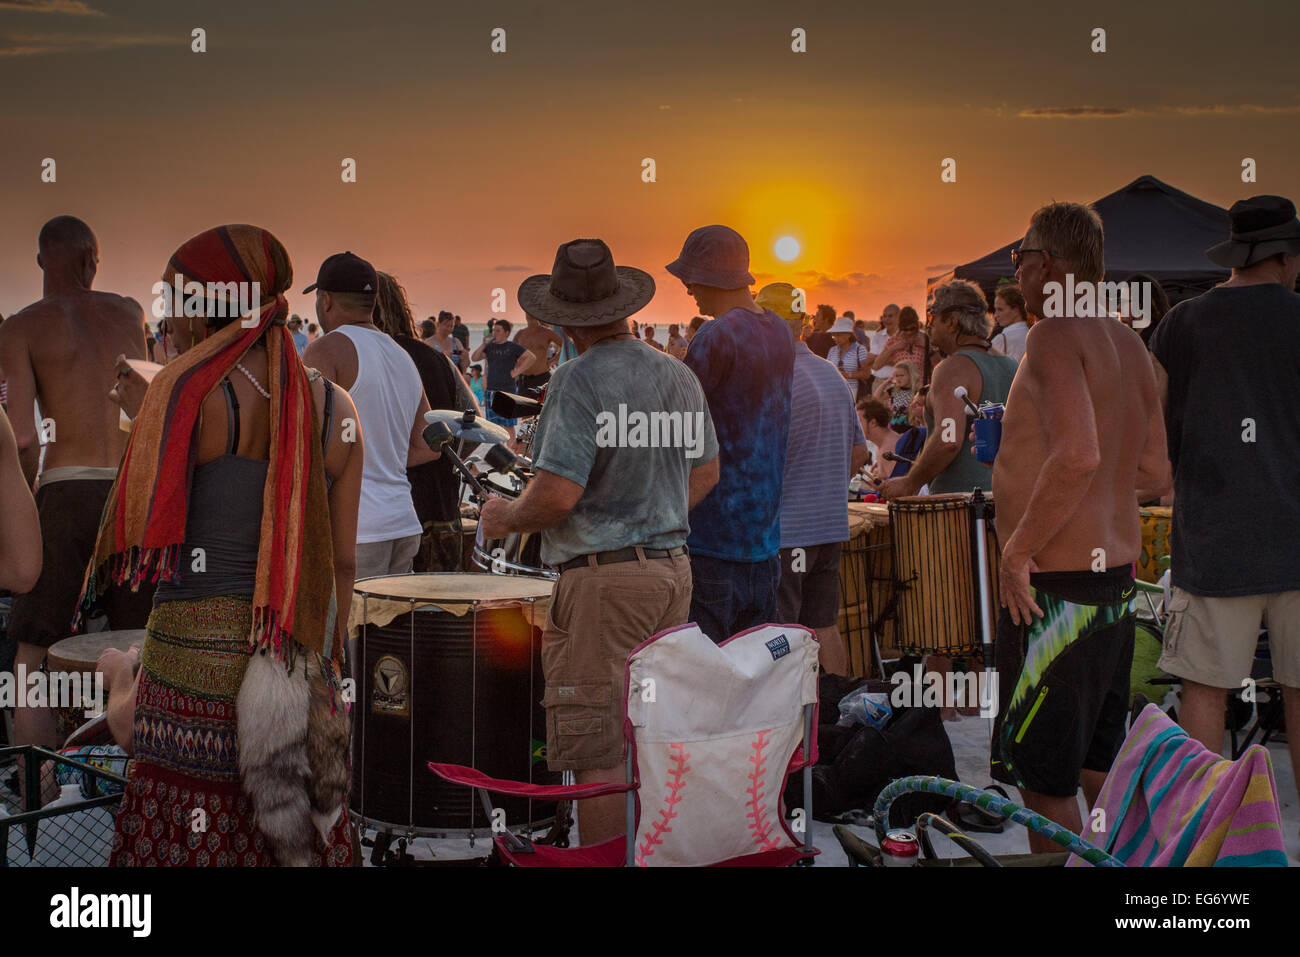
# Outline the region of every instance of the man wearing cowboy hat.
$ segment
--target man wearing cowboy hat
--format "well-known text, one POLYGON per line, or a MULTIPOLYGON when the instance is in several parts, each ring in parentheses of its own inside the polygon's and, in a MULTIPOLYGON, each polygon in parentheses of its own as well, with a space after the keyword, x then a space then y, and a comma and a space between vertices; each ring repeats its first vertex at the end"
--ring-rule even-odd
POLYGON ((694 585, 690 618, 718 643, 741 631, 776 619, 776 589, 779 582, 780 508, 789 423, 794 346, 784 320, 756 304, 748 288, 755 282, 749 271, 749 249, 741 234, 721 224, 696 229, 686 238, 680 257, 665 268, 684 284, 703 315, 716 317, 698 332, 684 359, 704 389, 720 445, 720 478, 716 489, 692 511, 690 545, 694 585))
POLYGON ((1300 269, 1300 224, 1292 201, 1266 194, 1238 202, 1230 208, 1230 238, 1206 251, 1212 262, 1231 269, 1230 279, 1200 296, 1174 305, 1152 336, 1150 346, 1165 412, 1174 482, 1171 612, 1160 667, 1183 679, 1180 721, 1189 734, 1217 753, 1222 749, 1226 690, 1240 688, 1251 671, 1261 621, 1266 618, 1274 678, 1283 685, 1293 769, 1300 768, 1300 565, 1295 560, 1295 544, 1300 538, 1300 499, 1295 486, 1300 470, 1300 423, 1293 389, 1300 380, 1300 296, 1293 292, 1300 269))
MULTIPOLYGON (((574 770, 579 784, 623 780, 622 722, 625 660, 635 646, 660 630, 687 622, 693 588, 686 548, 689 510, 718 482, 718 444, 700 383, 685 365, 637 340, 629 331, 627 318, 645 306, 654 294, 654 280, 641 269, 615 265, 607 245, 598 239, 579 239, 559 246, 552 273, 529 277, 519 287, 518 300, 525 314, 565 329, 581 355, 556 367, 535 435, 534 477, 518 500, 493 499, 486 503, 479 517, 486 539, 499 539, 512 532, 542 532, 542 561, 560 571, 548 613, 542 648, 547 718, 547 758, 552 770, 574 770)), ((613 795, 578 802, 582 844, 595 844, 623 833, 623 796, 613 795)))

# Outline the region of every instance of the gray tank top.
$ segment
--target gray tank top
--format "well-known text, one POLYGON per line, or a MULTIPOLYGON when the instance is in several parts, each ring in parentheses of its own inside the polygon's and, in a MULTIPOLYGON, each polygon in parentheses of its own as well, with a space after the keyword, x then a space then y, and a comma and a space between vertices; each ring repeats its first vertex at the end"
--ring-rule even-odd
MULTIPOLYGON (((155 593, 154 606, 165 602, 223 596, 254 597, 261 527, 263 494, 270 462, 234 455, 239 440, 238 404, 228 380, 222 384, 226 395, 229 428, 226 454, 194 470, 188 507, 186 536, 178 564, 178 581, 159 583, 155 593)), ((333 385, 325 380, 326 398, 323 417, 322 446, 327 446, 332 431, 333 385)), ((327 486, 332 482, 327 472, 327 486)))
MULTIPOLYGON (((979 461, 972 453, 974 443, 967 437, 970 429, 968 417, 962 424, 963 447, 951 464, 929 483, 930 493, 945 494, 971 491, 977 486, 987 492, 992 490, 992 469, 979 461)), ((970 397, 978 404, 988 401, 1005 403, 1018 363, 1014 358, 1002 355, 991 355, 981 350, 961 348, 954 355, 964 355, 975 363, 983 380, 980 397, 970 397)), ((927 407, 926 414, 927 434, 933 434, 934 424, 931 412, 927 407)))

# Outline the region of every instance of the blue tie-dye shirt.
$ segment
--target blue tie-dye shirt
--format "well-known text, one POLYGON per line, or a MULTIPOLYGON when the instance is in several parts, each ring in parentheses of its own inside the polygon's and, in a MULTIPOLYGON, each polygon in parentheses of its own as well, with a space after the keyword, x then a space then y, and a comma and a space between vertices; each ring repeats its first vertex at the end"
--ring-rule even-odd
POLYGON ((780 510, 790 414, 794 343, 786 322, 767 309, 761 315, 738 307, 702 326, 689 346, 685 362, 695 372, 706 394, 719 445, 720 482, 690 514, 689 550, 694 554, 738 562, 758 562, 777 556, 780 545, 780 510))

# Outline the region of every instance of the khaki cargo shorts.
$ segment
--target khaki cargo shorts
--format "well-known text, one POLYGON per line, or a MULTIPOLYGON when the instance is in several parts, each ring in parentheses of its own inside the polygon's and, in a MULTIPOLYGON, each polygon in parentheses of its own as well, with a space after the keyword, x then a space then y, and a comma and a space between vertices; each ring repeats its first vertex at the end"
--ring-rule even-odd
POLYGON ((1159 667, 1173 675, 1215 688, 1238 689, 1250 674, 1261 625, 1268 627, 1270 652, 1274 679, 1285 686, 1300 687, 1300 590, 1250 596, 1210 597, 1192 594, 1180 588, 1173 588, 1159 667))
POLYGON ((673 557, 580 567, 563 572, 555 586, 542 639, 548 763, 552 771, 604 769, 621 766, 624 758, 622 730, 627 657, 636 646, 658 632, 688 621, 692 587, 689 557, 683 554, 673 557))

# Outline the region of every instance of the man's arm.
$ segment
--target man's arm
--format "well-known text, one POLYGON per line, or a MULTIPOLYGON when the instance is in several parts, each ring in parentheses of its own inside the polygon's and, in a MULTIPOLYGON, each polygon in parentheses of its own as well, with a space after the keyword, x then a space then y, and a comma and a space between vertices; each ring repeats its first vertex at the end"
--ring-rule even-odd
POLYGON ((578 503, 584 491, 584 486, 544 469, 539 469, 518 499, 511 501, 501 498, 491 498, 480 511, 480 521, 486 538, 495 539, 511 532, 539 532, 553 527, 563 521, 578 503))
POLYGON ((510 374, 512 378, 517 378, 525 373, 528 368, 532 367, 534 362, 540 362, 545 365, 546 355, 533 351, 516 341, 512 343, 520 350, 510 374))
POLYGON ((720 477, 720 468, 719 459, 716 455, 708 462, 695 467, 691 470, 688 481, 688 511, 694 509, 699 502, 703 500, 716 485, 720 477))
POLYGON ((482 359, 486 346, 490 340, 484 340, 474 351, 471 356, 471 361, 477 363, 482 359))
POLYGON ((969 358, 952 356, 934 368, 932 387, 929 394, 933 413, 934 429, 927 433, 925 444, 915 463, 905 476, 887 481, 880 489, 886 498, 913 495, 947 468, 962 450, 967 432, 965 425, 966 408, 963 402, 953 394, 958 386, 964 386, 971 397, 981 395, 982 380, 974 363, 969 358), (947 427, 951 419, 951 428, 947 427))
MULTIPOLYGON (((1137 480, 1137 501, 1141 503, 1161 498, 1172 489, 1172 472, 1169 458, 1165 422, 1168 382, 1167 374, 1155 356, 1149 354, 1154 376, 1154 393, 1159 401, 1146 403, 1150 409, 1146 441, 1138 461, 1137 480)), ((1139 390, 1140 396, 1148 390, 1139 390)))
POLYGON ((29 488, 34 484, 39 466, 40 448, 35 419, 35 408, 37 396, 35 376, 27 340, 22 335, 30 317, 21 313, 6 321, 0 329, 0 366, 5 369, 8 386, 8 405, 15 442, 24 477, 29 488))
POLYGON ((433 451, 423 439, 423 432, 426 426, 424 415, 431 409, 425 391, 421 389, 420 403, 414 420, 410 437, 406 464, 408 468, 436 460, 440 457, 440 452, 433 451))
POLYGON ((858 474, 866 464, 868 453, 866 444, 857 444, 852 447, 851 454, 850 472, 849 473, 850 478, 858 474))
POLYGON ((13 434, 7 416, 0 409, 0 588, 21 594, 32 590, 40 574, 42 563, 42 540, 37 509, 30 488, 23 475, 13 434))

